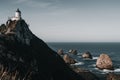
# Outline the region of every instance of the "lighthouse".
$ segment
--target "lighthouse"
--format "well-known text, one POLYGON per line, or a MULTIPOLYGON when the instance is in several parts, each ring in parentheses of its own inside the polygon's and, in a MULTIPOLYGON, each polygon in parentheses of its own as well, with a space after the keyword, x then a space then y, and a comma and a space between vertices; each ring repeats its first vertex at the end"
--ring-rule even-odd
POLYGON ((18 9, 20 8, 18 8, 15 13, 15 16, 11 18, 12 21, 16 20, 17 21, 21 19, 21 11, 18 9))
POLYGON ((20 8, 18 8, 15 13, 15 17, 20 19, 21 17, 21 11, 18 9, 20 8))

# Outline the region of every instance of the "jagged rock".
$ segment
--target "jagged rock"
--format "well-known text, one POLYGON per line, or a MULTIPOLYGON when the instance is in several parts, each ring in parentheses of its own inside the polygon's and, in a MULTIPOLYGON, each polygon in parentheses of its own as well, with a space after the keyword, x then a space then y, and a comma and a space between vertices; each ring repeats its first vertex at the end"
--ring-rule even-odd
POLYGON ((60 49, 56 52, 60 55, 64 55, 64 53, 63 49, 60 49))
POLYGON ((107 74, 107 79, 105 80, 120 80, 120 74, 110 73, 107 74))
POLYGON ((82 56, 83 58, 88 59, 92 59, 92 57, 91 53, 87 51, 88 52, 83 53, 82 56))
POLYGON ((1 24, 0 28, 0 32, 1 34, 5 32, 6 32, 6 25, 5 24, 1 24))
POLYGON ((63 57, 63 61, 64 59, 65 63, 70 64, 75 64, 77 62, 67 54, 66 53, 63 57))
POLYGON ((85 80, 99 80, 99 78, 94 74, 88 70, 83 69, 75 66, 71 66, 71 67, 75 72, 79 74, 83 77, 84 77, 85 80))
POLYGON ((12 22, 12 21, 8 23, 6 30, 7 31, 0 35, 0 79, 3 80, 84 80, 82 76, 78 74, 73 71, 69 67, 59 55, 48 47, 42 40, 37 37, 29 30, 28 26, 24 20, 20 20, 12 22))
POLYGON ((100 56, 97 60, 96 65, 97 68, 102 69, 111 69, 109 70, 113 69, 113 64, 111 58, 106 54, 100 54, 100 56))
POLYGON ((13 30, 15 29, 17 22, 16 20, 13 21, 9 20, 8 19, 7 23, 6 27, 7 26, 5 34, 14 34, 14 31, 13 30))
POLYGON ((73 49, 71 49, 70 48, 69 53, 76 55, 77 55, 77 50, 73 49))

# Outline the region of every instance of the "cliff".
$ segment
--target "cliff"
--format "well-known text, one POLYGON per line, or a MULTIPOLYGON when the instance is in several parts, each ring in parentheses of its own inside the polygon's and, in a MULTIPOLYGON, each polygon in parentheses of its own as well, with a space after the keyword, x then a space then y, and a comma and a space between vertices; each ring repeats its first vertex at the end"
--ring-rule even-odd
POLYGON ((2 25, 0 28, 0 33, 1 31, 0 38, 0 79, 3 80, 84 80, 80 75, 76 73, 70 68, 69 67, 58 54, 49 48, 44 41, 43 41, 34 35, 30 30, 26 22, 23 20, 14 21, 8 20, 6 25, 2 25))

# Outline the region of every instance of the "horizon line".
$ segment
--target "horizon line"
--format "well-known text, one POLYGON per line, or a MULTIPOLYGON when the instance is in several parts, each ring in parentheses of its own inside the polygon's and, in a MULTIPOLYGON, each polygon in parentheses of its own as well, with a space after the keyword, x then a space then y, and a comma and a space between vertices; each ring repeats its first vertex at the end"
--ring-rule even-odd
POLYGON ((66 42, 65 40, 65 42, 61 41, 62 42, 58 41, 59 42, 55 41, 50 41, 52 42, 46 41, 46 43, 120 43, 120 42, 68 42, 70 41, 66 42))

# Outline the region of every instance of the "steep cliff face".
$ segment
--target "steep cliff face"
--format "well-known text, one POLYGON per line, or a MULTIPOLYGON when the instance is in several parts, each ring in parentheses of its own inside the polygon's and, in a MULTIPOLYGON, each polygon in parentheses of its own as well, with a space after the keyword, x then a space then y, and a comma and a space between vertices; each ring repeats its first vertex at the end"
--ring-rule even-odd
POLYGON ((2 31, 0 27, 1 32, 0 39, 0 79, 3 80, 84 80, 82 77, 73 71, 66 65, 61 57, 55 52, 48 47, 42 40, 38 38, 29 30, 28 26, 24 20, 20 20, 16 21, 9 21, 5 27, 2 31))

